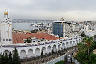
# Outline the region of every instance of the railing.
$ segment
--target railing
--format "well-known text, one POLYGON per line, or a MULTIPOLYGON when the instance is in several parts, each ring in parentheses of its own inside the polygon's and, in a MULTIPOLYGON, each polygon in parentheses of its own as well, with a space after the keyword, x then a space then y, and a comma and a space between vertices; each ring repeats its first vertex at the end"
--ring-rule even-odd
POLYGON ((59 57, 52 60, 45 63, 42 64, 55 64, 57 62, 64 60, 64 58, 66 55, 67 54, 63 55, 59 57))
MULTIPOLYGON (((66 54, 54 59, 45 63, 42 64, 54 64, 60 61, 64 60, 65 57, 67 53, 66 54)), ((80 64, 77 60, 72 57, 72 62, 74 62, 76 64, 80 64)))

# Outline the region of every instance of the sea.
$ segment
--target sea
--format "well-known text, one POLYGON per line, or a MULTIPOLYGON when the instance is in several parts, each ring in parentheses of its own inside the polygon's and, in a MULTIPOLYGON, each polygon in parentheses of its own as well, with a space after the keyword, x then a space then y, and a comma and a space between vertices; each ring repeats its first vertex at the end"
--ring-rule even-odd
POLYGON ((36 27, 32 26, 32 24, 41 23, 46 24, 51 23, 55 20, 39 20, 27 19, 13 19, 12 22, 12 28, 14 28, 16 30, 25 30, 30 31, 34 29, 36 29, 36 27))

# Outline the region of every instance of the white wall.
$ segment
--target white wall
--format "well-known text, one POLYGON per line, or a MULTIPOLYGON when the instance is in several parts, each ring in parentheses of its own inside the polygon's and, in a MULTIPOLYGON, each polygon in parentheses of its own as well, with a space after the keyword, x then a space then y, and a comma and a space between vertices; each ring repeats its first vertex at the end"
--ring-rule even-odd
MULTIPOLYGON (((77 43, 79 43, 81 41, 81 38, 77 37, 77 39, 74 38, 72 38, 72 40, 66 40, 66 41, 64 41, 62 40, 62 43, 60 43, 61 41, 56 40, 55 43, 49 43, 50 44, 38 45, 38 46, 26 46, 26 47, 21 47, 19 46, 17 47, 18 52, 21 59, 22 59, 26 57, 29 58, 29 57, 33 57, 33 56, 40 56, 41 55, 42 48, 46 48, 46 50, 45 50, 44 55, 46 53, 48 54, 50 52, 52 51, 53 48, 54 48, 54 51, 57 51, 65 48, 65 49, 73 46, 76 46, 77 45, 77 43), (70 44, 70 41, 72 41, 72 43, 70 44), (29 52, 30 49, 31 51, 29 52), (58 45, 60 46, 58 47, 58 45), (56 46, 55 48, 54 46, 56 46), (68 44, 67 43, 68 42, 68 44), (48 48, 48 47, 50 47, 48 48), (77 41, 78 41, 78 42, 77 41), (64 45, 63 45, 64 44, 64 45), (59 48, 60 47, 60 48, 59 48)), ((5 50, 8 50, 9 52, 12 52, 14 49, 12 46, 9 46, 9 47, 2 47, 2 46, 0 47, 0 53, 4 53, 5 50)), ((23 45, 22 45, 23 46, 23 45)))

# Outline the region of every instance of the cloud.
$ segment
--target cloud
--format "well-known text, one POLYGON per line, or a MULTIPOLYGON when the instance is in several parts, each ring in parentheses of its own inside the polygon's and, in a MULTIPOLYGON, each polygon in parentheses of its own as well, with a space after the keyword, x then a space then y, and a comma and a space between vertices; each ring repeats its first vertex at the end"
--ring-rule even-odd
POLYGON ((95 19, 96 15, 96 0, 0 0, 0 17, 4 16, 3 15, 3 12, 6 7, 8 9, 10 14, 9 15, 13 18, 25 18, 40 17, 38 16, 43 17, 48 17, 46 16, 51 17, 61 17, 61 16, 66 18, 67 19, 72 19, 70 20, 74 19, 76 20, 80 19, 82 20, 89 19, 87 20, 95 19))

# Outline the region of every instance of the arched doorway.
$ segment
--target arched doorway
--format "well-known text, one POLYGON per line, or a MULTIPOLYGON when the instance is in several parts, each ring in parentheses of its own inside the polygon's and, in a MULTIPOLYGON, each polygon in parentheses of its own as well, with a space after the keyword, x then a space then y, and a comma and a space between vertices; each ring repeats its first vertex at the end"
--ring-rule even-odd
POLYGON ((58 52, 61 48, 60 47, 61 44, 59 44, 58 47, 58 52))
POLYGON ((30 49, 28 51, 28 57, 31 58, 34 56, 33 51, 34 50, 30 49))
POLYGON ((10 51, 9 50, 5 50, 4 53, 5 54, 9 55, 10 51))
POLYGON ((50 53, 51 51, 51 46, 48 46, 47 48, 47 52, 50 53))
POLYGON ((20 58, 23 59, 24 59, 28 56, 26 56, 26 51, 25 50, 21 50, 20 54, 20 58))
POLYGON ((63 50, 65 47, 65 43, 63 43, 62 46, 63 50))
POLYGON ((35 51, 36 56, 40 56, 40 49, 38 48, 36 48, 35 51))
POLYGON ((56 46, 57 45, 53 45, 53 51, 56 52, 57 51, 56 46))
POLYGON ((46 48, 44 46, 42 49, 44 56, 46 52, 46 48))

